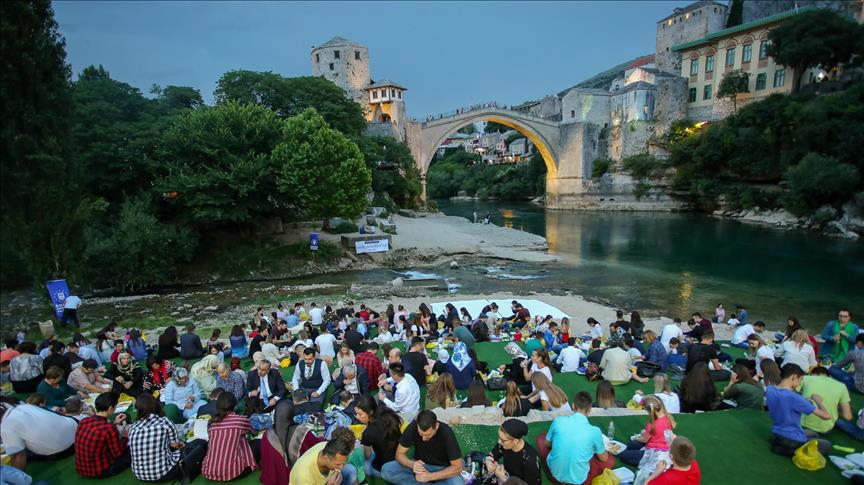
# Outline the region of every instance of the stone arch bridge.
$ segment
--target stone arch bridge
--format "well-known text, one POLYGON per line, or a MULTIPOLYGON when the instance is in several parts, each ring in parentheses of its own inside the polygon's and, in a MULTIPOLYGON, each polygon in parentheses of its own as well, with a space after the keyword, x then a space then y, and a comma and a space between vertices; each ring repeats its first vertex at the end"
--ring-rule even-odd
POLYGON ((477 109, 462 111, 440 118, 424 122, 409 122, 406 135, 407 141, 421 176, 424 201, 426 197, 426 173, 437 149, 447 136, 464 126, 476 122, 495 122, 509 127, 526 136, 535 146, 543 157, 547 167, 546 190, 546 206, 552 208, 562 208, 570 206, 584 196, 591 179, 592 162, 601 155, 598 139, 599 127, 589 123, 562 123, 499 107, 482 107, 477 109))

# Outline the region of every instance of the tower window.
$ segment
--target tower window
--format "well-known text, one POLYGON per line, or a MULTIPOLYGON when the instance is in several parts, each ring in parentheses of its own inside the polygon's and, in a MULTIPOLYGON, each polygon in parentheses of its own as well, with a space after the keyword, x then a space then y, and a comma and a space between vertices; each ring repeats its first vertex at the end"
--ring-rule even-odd
POLYGON ((334 69, 334 63, 329 63, 329 68, 332 72, 334 69))
POLYGON ((316 54, 316 63, 319 62, 320 62, 320 54, 316 54))
POLYGON ((571 110, 570 115, 571 113, 571 118, 575 118, 575 110, 571 110))
POLYGON ((395 90, 393 89, 389 90, 391 91, 391 97, 394 97, 395 99, 395 90))
POLYGON ((378 97, 378 92, 374 90, 373 89, 372 94, 373 99, 377 99, 378 97))
POLYGON ((360 55, 360 51, 356 51, 354 52, 355 56, 354 55, 355 60, 359 60, 361 59, 360 55))
POLYGON ((334 59, 340 59, 340 52, 339 50, 335 50, 334 53, 334 59))
POLYGON ((403 92, 399 91, 397 93, 399 99, 402 99, 402 93, 403 92))

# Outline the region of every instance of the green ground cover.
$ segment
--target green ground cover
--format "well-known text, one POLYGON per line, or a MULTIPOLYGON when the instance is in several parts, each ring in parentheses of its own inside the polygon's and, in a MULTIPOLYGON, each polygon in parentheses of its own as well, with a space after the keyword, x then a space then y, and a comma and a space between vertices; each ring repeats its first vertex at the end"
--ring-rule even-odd
MULTIPOLYGON (((790 459, 772 454, 769 449, 770 419, 766 411, 732 410, 693 415, 683 414, 676 415, 678 426, 675 432, 691 439, 696 447, 704 485, 811 484, 838 484, 847 483, 837 468, 830 464, 818 472, 808 472, 796 468, 790 459)), ((78 476, 74 467, 74 457, 54 462, 30 463, 27 470, 36 481, 42 480, 52 484, 85 484, 93 481, 78 476)), ((497 427, 478 425, 453 425, 464 456, 471 451, 490 451, 497 438, 497 427)), ((590 421, 605 431, 610 420, 614 419, 618 440, 631 435, 643 429, 647 419, 643 416, 591 417, 590 421)), ((598 382, 588 382, 585 378, 574 373, 555 374, 555 382, 571 396, 584 389, 593 395, 598 382)), ((477 346, 478 358, 489 363, 490 368, 509 361, 501 343, 482 343, 477 346)), ((638 388, 648 392, 653 391, 653 385, 632 382, 615 388, 618 398, 627 401, 638 388)), ((841 432, 833 431, 826 436, 835 444, 855 448, 857 452, 864 446, 841 432)), ((137 485, 141 483, 129 470, 111 479, 111 485, 137 485)), ((534 444, 538 435, 549 428, 550 422, 529 423, 528 442, 534 444)), ((259 472, 232 483, 250 485, 259 484, 259 472)), ((856 394, 852 397, 853 412, 864 406, 864 396, 856 394)), ((289 381, 294 371, 294 366, 281 369, 283 377, 289 381)), ((486 391, 490 400, 500 399, 504 395, 499 391, 486 391)), ((743 353, 738 349, 723 349, 736 357, 743 353)), ((193 484, 215 483, 200 477, 193 484)), ((246 360, 243 366, 248 368, 252 360, 246 360)), ((421 396, 421 405, 425 399, 425 388, 421 396)), ((379 480, 371 480, 372 484, 384 484, 379 480)), ((718 382, 718 389, 726 385, 718 382)))

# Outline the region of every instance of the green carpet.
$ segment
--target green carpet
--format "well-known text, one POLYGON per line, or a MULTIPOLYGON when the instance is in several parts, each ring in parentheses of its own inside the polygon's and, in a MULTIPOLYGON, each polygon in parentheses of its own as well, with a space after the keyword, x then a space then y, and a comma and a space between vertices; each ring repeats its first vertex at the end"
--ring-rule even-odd
MULTIPOLYGON (((696 447, 704 485, 833 484, 845 484, 849 481, 841 477, 839 470, 830 463, 821 471, 809 472, 798 469, 790 459, 773 454, 769 451, 770 419, 766 411, 734 410, 693 415, 682 414, 676 415, 678 426, 675 432, 691 439, 696 447)), ((78 476, 74 468, 74 457, 59 461, 47 463, 30 463, 27 470, 36 481, 42 480, 52 484, 81 484, 94 482, 78 476)), ((497 440, 497 427, 476 425, 458 425, 454 428, 464 456, 471 451, 489 451, 497 440)), ((571 398, 578 390, 586 390, 593 395, 596 384, 576 374, 555 374, 555 381, 571 398)), ((490 368, 509 361, 501 343, 482 343, 477 346, 478 358, 489 363, 490 368)), ((617 438, 629 436, 643 429, 646 422, 645 416, 614 417, 617 438)), ((627 401, 637 389, 653 392, 652 385, 632 383, 616 387, 617 398, 627 401)), ((833 431, 826 437, 835 444, 854 448, 859 452, 864 446, 841 432, 833 431)), ((549 421, 529 424, 528 442, 534 444, 539 433, 548 431, 549 421)), ((128 471, 110 479, 111 485, 142 484, 128 471)), ((590 421, 605 431, 611 418, 593 416, 590 421)), ((257 472, 233 483, 251 485, 259 483, 257 472)), ((853 412, 864 406, 864 396, 854 394, 853 399, 853 412)), ((294 371, 293 367, 281 370, 284 377, 289 381, 294 371)), ((486 391, 491 400, 503 397, 501 392, 486 391)), ((723 349, 736 357, 741 355, 740 349, 723 349)), ((199 477, 194 484, 216 483, 199 477)), ((373 480, 374 485, 385 482, 373 480)))

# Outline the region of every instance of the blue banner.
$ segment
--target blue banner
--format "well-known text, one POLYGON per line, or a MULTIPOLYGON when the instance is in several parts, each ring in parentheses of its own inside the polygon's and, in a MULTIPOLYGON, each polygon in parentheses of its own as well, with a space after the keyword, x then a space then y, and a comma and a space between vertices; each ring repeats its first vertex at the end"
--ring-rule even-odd
POLYGON ((63 313, 65 300, 70 294, 69 288, 65 279, 61 279, 57 280, 53 280, 46 282, 46 287, 57 317, 59 320, 63 313))
POLYGON ((319 234, 314 232, 312 232, 309 236, 310 251, 317 251, 319 248, 319 234))

